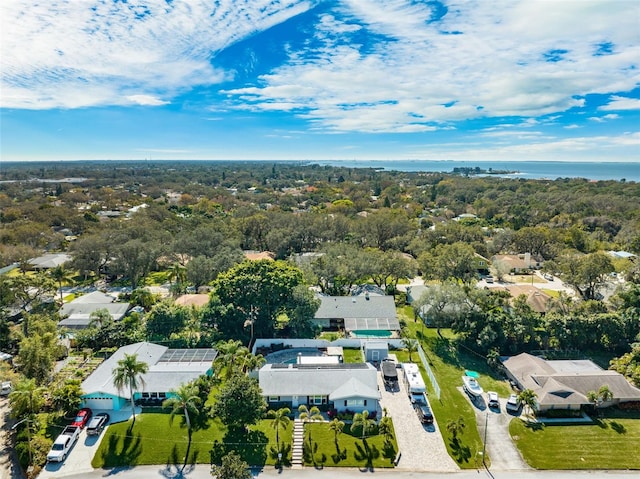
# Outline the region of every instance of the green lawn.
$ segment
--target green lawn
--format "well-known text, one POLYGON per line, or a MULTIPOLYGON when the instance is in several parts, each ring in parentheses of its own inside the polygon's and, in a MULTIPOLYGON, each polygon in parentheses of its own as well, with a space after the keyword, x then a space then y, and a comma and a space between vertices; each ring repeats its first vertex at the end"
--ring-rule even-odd
POLYGON ((362 353, 360 349, 343 349, 343 361, 346 363, 362 363, 363 361, 362 353))
MULTIPOLYGON (((168 424, 170 415, 161 413, 145 413, 138 416, 131 431, 131 421, 110 425, 92 461, 93 468, 155 464, 183 464, 187 446, 187 429, 181 426, 181 418, 176 417, 172 425, 168 424)), ((221 457, 225 455, 231 450, 237 451, 245 461, 252 465, 277 464, 277 451, 275 445, 275 432, 269 420, 261 421, 247 432, 232 434, 218 420, 210 419, 205 428, 193 431, 192 443, 188 462, 206 464, 213 462, 219 463, 221 457)), ((285 431, 280 430, 280 441, 284 443, 285 458, 289 462, 292 438, 292 423, 285 431)))
MULTIPOLYGON (((479 381, 485 390, 495 390, 502 397, 510 395, 509 384, 495 375, 487 365, 485 360, 471 353, 455 347, 452 341, 454 334, 448 329, 441 330, 443 338, 439 337, 435 329, 422 327, 422 323, 415 323, 412 317, 407 317, 405 310, 400 310, 400 315, 405 317, 406 325, 411 335, 419 339, 435 376, 441 389, 441 396, 439 400, 435 397, 433 389, 421 365, 419 365, 428 388, 432 408, 449 454, 461 468, 474 468, 477 455, 483 448, 482 441, 478 432, 474 411, 466 398, 458 388, 462 386, 462 377, 465 369, 476 370, 480 375, 479 381), (446 428, 448 422, 459 418, 463 417, 466 426, 457 444, 451 441, 451 435, 446 428)), ((407 353, 401 351, 397 353, 399 361, 408 361, 407 353)), ((416 353, 413 361, 420 363, 416 353)))
POLYGON ((390 444, 386 444, 382 435, 373 435, 367 438, 365 444, 360 437, 360 429, 356 429, 354 437, 348 423, 344 428, 343 432, 339 435, 336 443, 334 434, 329 428, 329 423, 312 423, 305 425, 305 446, 304 462, 306 466, 324 467, 357 467, 370 470, 377 468, 385 468, 394 467, 393 463, 398 451, 397 444, 394 437, 390 444), (308 444, 309 432, 311 437, 311 454, 308 444))
POLYGON ((593 425, 555 425, 530 427, 517 418, 510 423, 510 434, 525 459, 533 468, 541 469, 640 469, 640 415, 636 418, 606 418, 593 425))

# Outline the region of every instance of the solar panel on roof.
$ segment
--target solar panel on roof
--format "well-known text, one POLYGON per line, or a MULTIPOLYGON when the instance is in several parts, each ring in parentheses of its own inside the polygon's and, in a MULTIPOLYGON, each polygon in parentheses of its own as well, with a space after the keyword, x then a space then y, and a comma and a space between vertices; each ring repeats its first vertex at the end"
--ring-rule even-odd
POLYGON ((169 349, 163 354, 159 361, 162 362, 198 362, 213 361, 217 355, 217 350, 213 349, 206 349, 202 348, 200 349, 169 349))

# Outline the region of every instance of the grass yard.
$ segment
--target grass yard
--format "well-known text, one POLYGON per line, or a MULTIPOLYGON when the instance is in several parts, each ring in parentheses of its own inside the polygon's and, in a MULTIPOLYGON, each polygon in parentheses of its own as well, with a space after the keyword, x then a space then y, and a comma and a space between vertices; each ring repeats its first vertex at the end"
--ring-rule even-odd
POLYGON ((343 349, 343 359, 344 363, 363 363, 362 353, 360 349, 343 349))
MULTIPOLYGON (((169 423, 170 414, 156 413, 145 413, 138 416, 131 431, 131 421, 110 425, 92 461, 93 468, 142 465, 147 464, 171 464, 182 465, 188 442, 187 428, 181 426, 182 419, 176 416, 172 424, 169 423)), ((193 432, 188 464, 209 464, 213 461, 219 463, 221 457, 234 450, 251 465, 277 464, 277 451, 275 445, 275 432, 269 420, 261 421, 247 432, 232 434, 217 420, 211 419, 205 428, 193 432)), ((280 430, 280 439, 284 444, 284 456, 289 462, 292 439, 292 423, 286 431, 280 430)))
MULTIPOLYGON (((458 388, 462 386, 462 376, 466 368, 480 373, 479 382, 485 390, 495 390, 502 398, 511 394, 508 383, 495 375, 484 359, 455 346, 451 341, 455 335, 448 329, 441 330, 443 338, 439 337, 435 329, 423 328, 421 323, 414 322, 412 316, 407 318, 405 311, 400 311, 401 316, 405 317, 406 325, 412 337, 418 338, 424 350, 433 372, 441 389, 440 400, 436 399, 431 384, 421 365, 419 365, 428 388, 432 408, 449 454, 461 468, 474 468, 477 455, 484 448, 477 428, 474 411, 465 396, 458 388), (451 441, 451 435, 446 428, 448 422, 457 420, 461 416, 466 426, 457 445, 451 441)), ((399 361, 408 361, 408 353, 401 351, 396 352, 399 361)), ((412 358, 420 364, 417 353, 412 358)))
POLYGON ((339 435, 336 442, 334 432, 329 429, 329 423, 311 423, 305 425, 305 447, 304 462, 306 466, 323 467, 356 467, 369 470, 394 467, 393 463, 398 451, 395 435, 390 443, 385 443, 383 435, 372 435, 366 439, 366 445, 360 438, 360 429, 355 430, 356 435, 353 435, 349 424, 345 425, 343 432, 339 435), (308 445, 309 433, 311 438, 311 450, 308 445))
POLYGON ((510 434, 525 459, 533 468, 541 469, 640 469, 640 414, 635 418, 605 418, 592 425, 554 425, 534 427, 526 425, 522 420, 514 419, 510 424, 510 434))

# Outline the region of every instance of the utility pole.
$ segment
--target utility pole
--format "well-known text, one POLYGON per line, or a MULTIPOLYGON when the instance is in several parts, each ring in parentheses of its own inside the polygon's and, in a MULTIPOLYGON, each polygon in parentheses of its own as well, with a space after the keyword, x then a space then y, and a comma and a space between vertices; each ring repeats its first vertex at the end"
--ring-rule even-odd
POLYGON ((485 418, 485 425, 484 438, 483 447, 482 458, 483 466, 487 467, 486 464, 485 460, 486 450, 487 434, 488 428, 488 420, 489 414, 487 411, 485 418))

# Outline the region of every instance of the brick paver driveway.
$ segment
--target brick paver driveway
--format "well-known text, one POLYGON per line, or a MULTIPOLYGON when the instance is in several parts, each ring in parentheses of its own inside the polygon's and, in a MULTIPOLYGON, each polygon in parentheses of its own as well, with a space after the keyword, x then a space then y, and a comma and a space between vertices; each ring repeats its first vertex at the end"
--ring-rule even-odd
POLYGON ((381 373, 378 373, 378 382, 382 397, 381 402, 381 407, 386 408, 393 421, 397 442, 402 455, 397 468, 418 471, 458 471, 459 468, 447 452, 443 439, 437 426, 437 416, 433 425, 423 426, 420 421, 408 397, 401 375, 399 373, 400 391, 392 392, 385 390, 381 373))

